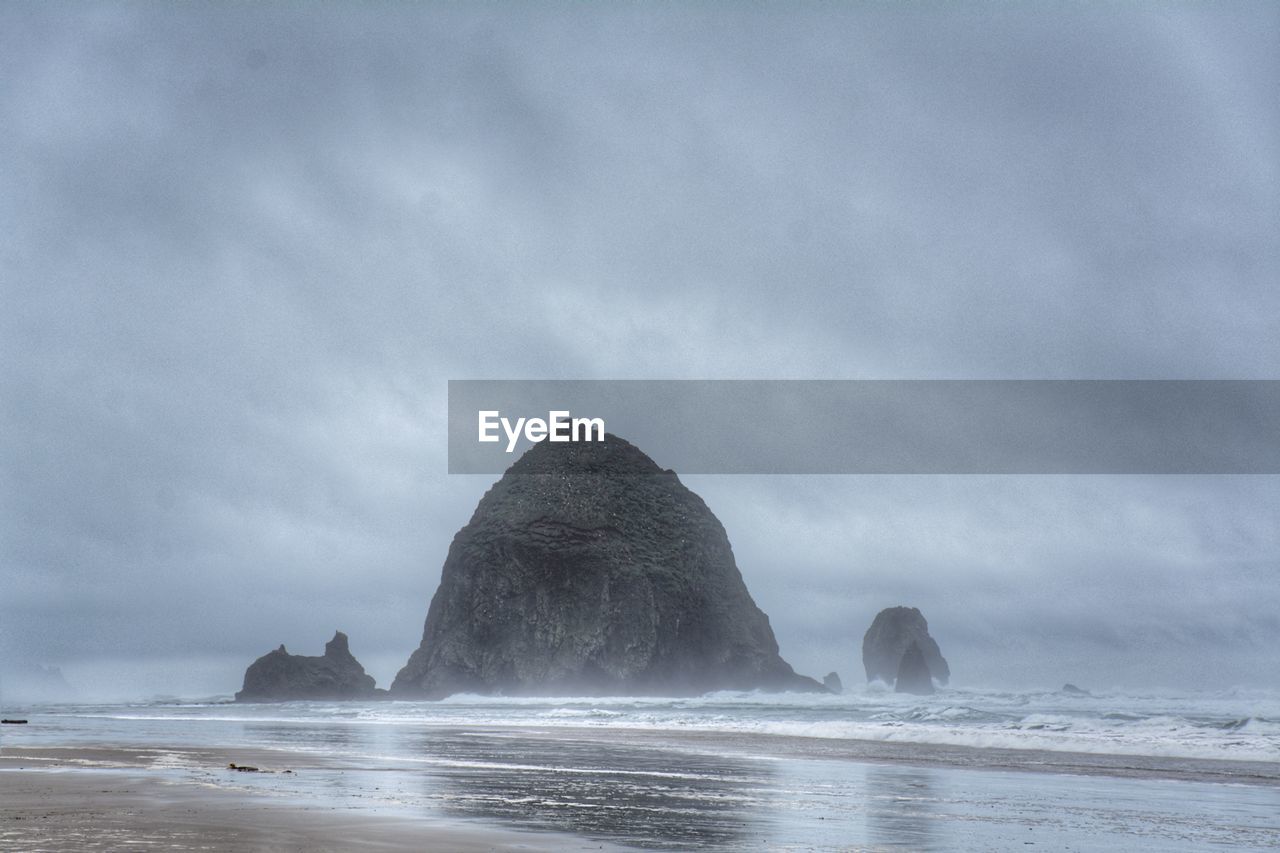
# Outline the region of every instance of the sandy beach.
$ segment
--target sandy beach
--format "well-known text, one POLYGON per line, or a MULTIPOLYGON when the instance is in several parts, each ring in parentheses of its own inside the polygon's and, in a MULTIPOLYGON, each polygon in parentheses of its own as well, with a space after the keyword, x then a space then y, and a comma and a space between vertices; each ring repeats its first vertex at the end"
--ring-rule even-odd
MULTIPOLYGON (((813 738, 565 728, 441 728, 400 740, 395 752, 375 739, 352 751, 201 746, 9 745, 0 750, 0 849, 23 851, 117 850, 318 851, 379 850, 504 851, 649 849, 800 850, 1136 849, 1197 850, 1209 847, 1265 851, 1280 843, 1280 766, 1264 762, 1230 762, 876 743, 813 738), (251 773, 231 770, 230 762, 259 768, 251 773)), ((315 741, 321 730, 298 730, 315 741)))
POLYGON ((518 831, 418 815, 411 810, 329 802, 323 804, 290 795, 290 781, 318 766, 316 761, 304 754, 266 751, 172 750, 97 748, 4 749, 0 755, 0 848, 9 851, 111 851, 120 850, 225 851, 233 853, 268 851, 513 851, 610 850, 613 846, 558 833, 518 831), (238 755, 241 763, 260 768, 253 775, 269 784, 256 790, 237 786, 238 773, 219 761, 226 754, 238 755))
POLYGON ((0 846, 13 851, 93 851, 149 849, 231 851, 359 851, 398 850, 481 851, 548 851, 568 849, 602 849, 600 843, 578 844, 576 839, 545 840, 521 833, 451 826, 405 816, 380 815, 276 802, 261 796, 166 784, 144 775, 106 771, 72 773, 34 771, 0 773, 0 846))

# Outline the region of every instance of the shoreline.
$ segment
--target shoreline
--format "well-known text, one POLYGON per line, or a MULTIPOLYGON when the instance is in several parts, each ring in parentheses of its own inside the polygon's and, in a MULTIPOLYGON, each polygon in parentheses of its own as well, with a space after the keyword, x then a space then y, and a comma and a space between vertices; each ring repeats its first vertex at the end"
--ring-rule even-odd
POLYGON ((1192 850, 1223 843, 1250 850, 1272 849, 1280 836, 1265 816, 1280 784, 1280 766, 1269 763, 1072 754, 799 737, 591 727, 461 726, 424 728, 411 735, 423 746, 408 752, 320 752, 284 747, 173 746, 167 743, 6 746, 0 750, 0 849, 35 851, 138 849, 257 851, 556 851, 633 849, 633 845, 666 849, 843 849, 860 838, 864 849, 1020 849, 1027 842, 1067 845, 1086 842, 1098 850, 1125 851, 1142 838, 1158 837, 1169 850, 1192 850), (1219 819, 1215 801, 1243 810, 1238 817, 1219 819), (230 762, 260 768, 245 774, 228 768, 230 762))
MULTIPOLYGON (((1280 762, 1074 751, 938 744, 925 742, 815 737, 773 733, 761 734, 628 728, 627 736, 655 747, 727 747, 739 754, 788 759, 832 760, 942 768, 1100 776, 1280 787, 1280 762)), ((468 726, 469 731, 516 732, 522 735, 552 739, 570 732, 579 739, 604 743, 616 740, 605 727, 494 727, 468 726)))
MULTIPOLYGON (((618 849, 607 843, 551 831, 515 829, 476 820, 450 819, 405 808, 346 803, 339 799, 318 800, 284 790, 246 790, 206 780, 220 769, 229 775, 237 772, 224 767, 189 768, 144 763, 142 749, 56 748, 62 755, 0 755, 0 848, 29 851, 89 851, 152 848, 180 851, 213 850, 229 853, 383 851, 433 851, 467 853, 494 851, 529 853, 618 849)), ((286 775, 269 761, 285 755, 239 751, 262 763, 261 775, 286 775)), ((209 750, 165 750, 166 755, 205 755, 209 750)), ((306 761, 289 761, 305 771, 306 761)))
MULTIPOLYGON (((605 726, 547 726, 474 724, 429 726, 425 731, 448 737, 475 731, 495 738, 520 737, 552 742, 564 740, 605 745, 622 741, 639 748, 681 749, 749 757, 844 761, 924 767, 1099 776, 1280 787, 1280 761, 1268 761, 1015 748, 797 735, 631 727, 616 730, 605 726)), ((224 767, 231 762, 277 768, 350 766, 336 756, 284 748, 182 747, 141 744, 82 744, 71 746, 0 746, 0 770, 13 765, 14 760, 45 761, 65 760, 84 767, 124 768, 155 766, 147 757, 157 754, 187 757, 179 766, 224 767)))

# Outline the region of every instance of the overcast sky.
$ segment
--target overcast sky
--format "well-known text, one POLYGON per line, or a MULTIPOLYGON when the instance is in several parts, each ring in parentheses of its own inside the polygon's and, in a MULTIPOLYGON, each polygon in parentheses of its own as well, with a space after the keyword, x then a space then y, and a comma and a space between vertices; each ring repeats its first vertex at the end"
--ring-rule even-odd
MULTIPOLYGON (((1280 359, 1280 5, 1266 3, 1020 4, 40 4, 3 1, 0 24, 0 657, 62 665, 70 680, 98 693, 234 692, 249 661, 279 644, 314 655, 337 627, 384 687, 417 644, 448 545, 493 477, 446 475, 446 380, 470 378, 1275 378, 1280 359)), ((797 670, 858 680, 860 636, 881 607, 908 603, 924 609, 959 684, 1280 684, 1280 477, 769 477, 686 477, 725 524, 747 583, 797 670)))

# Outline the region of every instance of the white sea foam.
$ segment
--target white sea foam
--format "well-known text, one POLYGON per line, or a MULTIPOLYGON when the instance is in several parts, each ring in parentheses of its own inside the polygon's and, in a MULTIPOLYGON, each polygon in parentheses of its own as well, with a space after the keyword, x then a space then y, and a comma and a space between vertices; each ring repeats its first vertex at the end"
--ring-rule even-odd
POLYGON ((861 740, 1011 749, 1267 761, 1280 761, 1280 692, 1259 690, 1235 690, 1203 693, 1106 691, 1083 697, 1045 691, 1031 692, 951 688, 930 697, 906 696, 872 688, 852 690, 842 695, 775 694, 724 692, 689 698, 645 697, 487 697, 461 694, 438 702, 302 703, 251 705, 206 702, 187 704, 163 703, 110 706, 67 706, 45 709, 85 741, 110 741, 112 729, 129 730, 127 737, 162 740, 167 728, 184 722, 184 737, 197 736, 212 744, 229 731, 252 734, 291 748, 340 752, 347 747, 334 730, 354 726, 371 731, 414 731, 440 727, 510 728, 589 727, 606 729, 715 732, 738 735, 780 735, 837 740, 861 740), (315 738, 318 728, 332 736, 315 738))

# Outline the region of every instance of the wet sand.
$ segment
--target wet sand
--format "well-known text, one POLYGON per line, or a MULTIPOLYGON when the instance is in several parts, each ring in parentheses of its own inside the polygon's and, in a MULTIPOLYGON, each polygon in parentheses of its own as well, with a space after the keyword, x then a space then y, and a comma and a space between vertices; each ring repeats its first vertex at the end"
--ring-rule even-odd
POLYGON ((663 849, 928 851, 1054 849, 1128 853, 1133 850, 1280 850, 1280 764, 1006 750, 797 737, 661 731, 487 726, 394 730, 383 727, 311 726, 300 748, 170 747, 165 740, 133 745, 11 746, 0 749, 0 850, 414 851, 663 849), (226 766, 232 761, 260 768, 242 774, 226 766))
MULTIPOLYGON (((1280 788, 1280 755, 1276 761, 1246 761, 1218 759, 961 746, 899 741, 884 741, 777 735, 732 734, 713 732, 628 729, 627 736, 631 742, 733 754, 765 756, 786 759, 838 760, 913 766, 1061 774, 1087 776, 1256 785, 1280 788)), ((562 740, 570 733, 576 740, 606 743, 612 739, 601 728, 546 728, 522 727, 520 731, 524 737, 562 740)))
POLYGON ((411 810, 344 805, 336 801, 326 805, 289 796, 290 778, 306 772, 315 760, 302 754, 271 752, 237 753, 240 763, 259 767, 254 780, 279 783, 254 790, 231 788, 238 776, 222 759, 226 752, 210 750, 175 751, 100 748, 6 749, 0 757, 0 849, 36 853, 43 851, 115 851, 120 850, 227 851, 233 853, 292 851, 514 851, 609 850, 611 845, 556 833, 515 831, 459 821, 447 822, 434 817, 415 816, 411 810))

